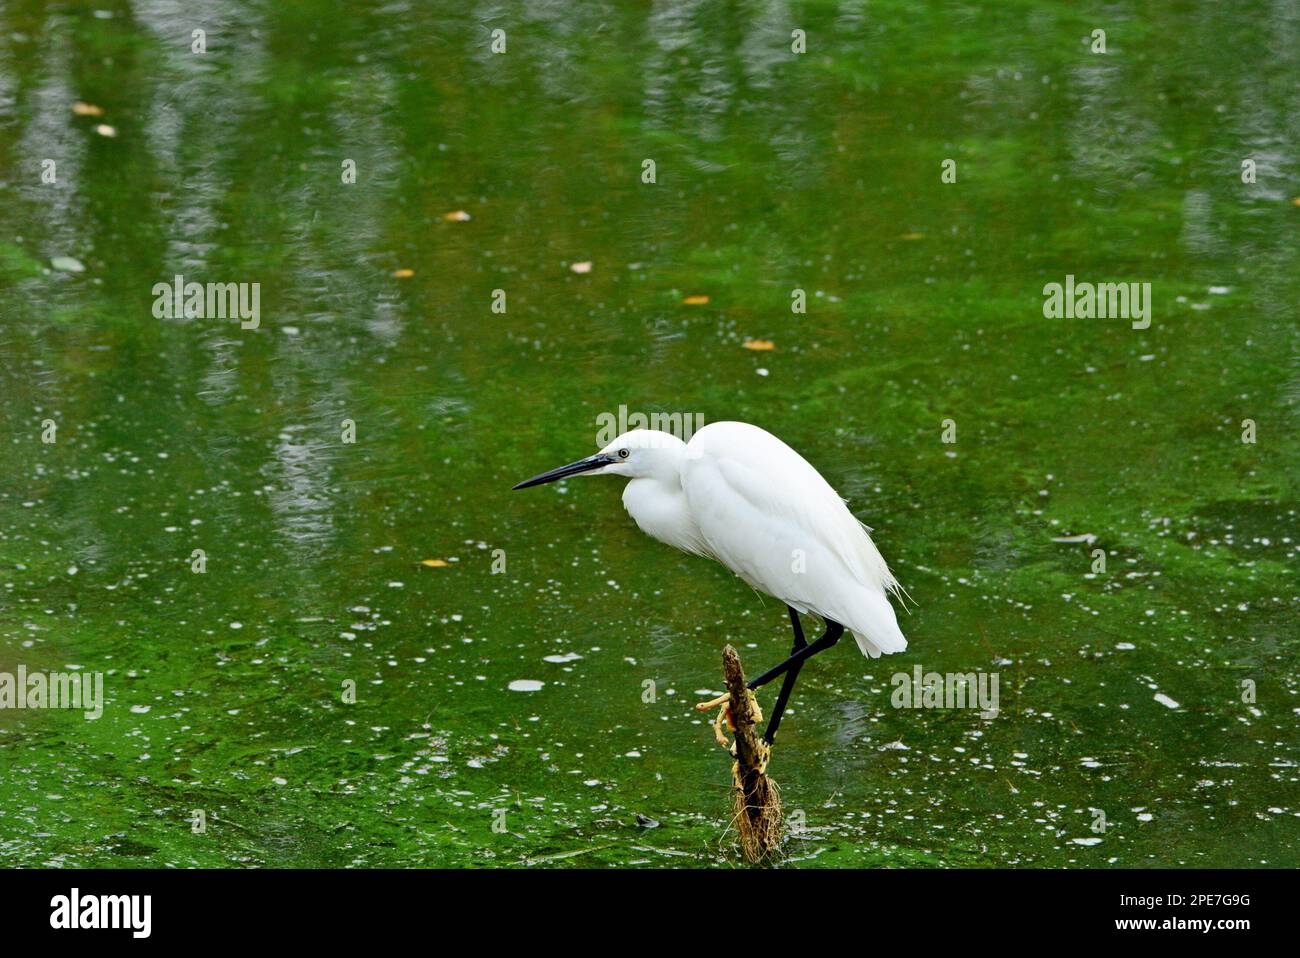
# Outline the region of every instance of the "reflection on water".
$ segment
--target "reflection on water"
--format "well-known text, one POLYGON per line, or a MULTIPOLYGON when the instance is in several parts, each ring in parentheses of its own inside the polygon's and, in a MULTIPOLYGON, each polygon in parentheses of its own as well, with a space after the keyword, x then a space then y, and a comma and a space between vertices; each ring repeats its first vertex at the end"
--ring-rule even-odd
POLYGON ((1295 787, 1296 333, 1294 2, 1157 4, 1136 16, 1108 7, 873 4, 493 3, 391 4, 340 14, 331 4, 32 3, 0 11, 0 408, 10 429, 0 481, 0 665, 104 670, 104 719, 0 711, 0 860, 10 863, 311 865, 717 863, 729 765, 691 705, 717 684, 721 642, 737 642, 751 671, 777 661, 789 643, 784 611, 715 567, 648 542, 623 515, 615 483, 573 481, 522 501, 510 484, 589 448, 597 415, 620 405, 757 421, 819 466, 870 526, 917 604, 901 618, 912 647, 895 661, 866 662, 840 646, 805 669, 772 768, 807 825, 790 840, 790 864, 1296 865, 1295 787), (939 672, 1000 671, 1003 713, 989 723, 967 713, 890 708, 890 675, 919 665, 939 672), (1153 283, 1154 323, 1043 320, 1041 290, 1064 278, 1153 283), (202 282, 261 283, 262 324, 152 317, 152 286, 177 274, 202 282), (1093 533, 1108 565, 1095 572, 1093 546, 1052 540, 1093 533), (202 837, 188 828, 195 807, 215 823, 202 837), (60 255, 86 264, 81 274, 51 268, 60 255), (1107 54, 1088 49, 1097 26, 1107 29, 1107 54))

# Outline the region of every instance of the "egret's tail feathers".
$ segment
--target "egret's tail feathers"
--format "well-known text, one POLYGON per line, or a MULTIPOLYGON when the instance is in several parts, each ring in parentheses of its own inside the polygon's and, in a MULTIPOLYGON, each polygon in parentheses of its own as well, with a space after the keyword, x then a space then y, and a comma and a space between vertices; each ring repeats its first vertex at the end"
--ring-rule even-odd
POLYGON ((861 563, 860 568, 868 577, 867 581, 874 582, 887 592, 892 594, 901 600, 905 597, 910 599, 892 572, 870 536, 871 528, 855 519, 862 532, 854 543, 857 561, 861 563))
POLYGON ((862 653, 871 658, 878 658, 883 654, 902 652, 907 648, 907 642, 898 624, 894 609, 884 594, 863 589, 864 595, 856 605, 853 614, 845 624, 852 633, 862 653))

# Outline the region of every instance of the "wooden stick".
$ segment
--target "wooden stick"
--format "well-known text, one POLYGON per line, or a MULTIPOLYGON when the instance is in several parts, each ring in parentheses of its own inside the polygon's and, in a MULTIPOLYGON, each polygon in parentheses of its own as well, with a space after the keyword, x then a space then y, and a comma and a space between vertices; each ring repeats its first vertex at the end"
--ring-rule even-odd
POLYGON ((762 718, 755 696, 747 687, 738 652, 728 644, 723 650, 723 672, 730 699, 730 715, 735 735, 734 752, 736 760, 733 770, 735 824, 743 854, 747 861, 754 863, 764 860, 779 847, 782 831, 782 816, 778 790, 775 783, 768 778, 765 768, 770 752, 755 729, 762 718))

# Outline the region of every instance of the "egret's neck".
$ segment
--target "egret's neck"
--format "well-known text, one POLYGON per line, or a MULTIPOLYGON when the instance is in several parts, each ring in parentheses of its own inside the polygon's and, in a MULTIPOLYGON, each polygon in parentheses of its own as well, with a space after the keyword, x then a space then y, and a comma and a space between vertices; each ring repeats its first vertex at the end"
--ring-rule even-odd
POLYGON ((624 490, 622 498, 625 508, 643 532, 660 541, 692 554, 704 554, 702 536, 688 506, 680 478, 680 463, 684 455, 684 448, 672 450, 661 450, 651 474, 631 479, 624 490))

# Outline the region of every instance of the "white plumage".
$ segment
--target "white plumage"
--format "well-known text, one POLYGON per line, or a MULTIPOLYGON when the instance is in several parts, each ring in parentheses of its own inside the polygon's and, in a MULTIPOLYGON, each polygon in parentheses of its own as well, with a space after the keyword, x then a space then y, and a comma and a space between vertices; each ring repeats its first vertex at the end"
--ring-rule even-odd
POLYGON ((624 506, 644 533, 684 551, 716 559, 750 585, 803 613, 814 613, 846 627, 865 656, 902 652, 907 644, 886 593, 899 593, 899 586, 866 530, 826 481, 803 457, 766 430, 741 422, 718 422, 703 427, 686 443, 663 431, 639 429, 622 434, 596 455, 518 484, 521 488, 581 473, 622 475, 630 479, 623 493, 624 506))
POLYGON ((802 456, 767 431, 744 422, 717 422, 704 427, 686 444, 666 433, 638 429, 617 438, 602 453, 615 457, 626 448, 630 456, 599 470, 632 476, 622 496, 625 507, 641 529, 653 537, 689 552, 714 558, 756 589, 778 598, 801 613, 813 613, 840 623, 853 634, 863 655, 902 652, 907 644, 886 593, 899 587, 868 533, 826 481, 802 456), (626 465, 643 455, 647 461, 629 470, 626 465))

